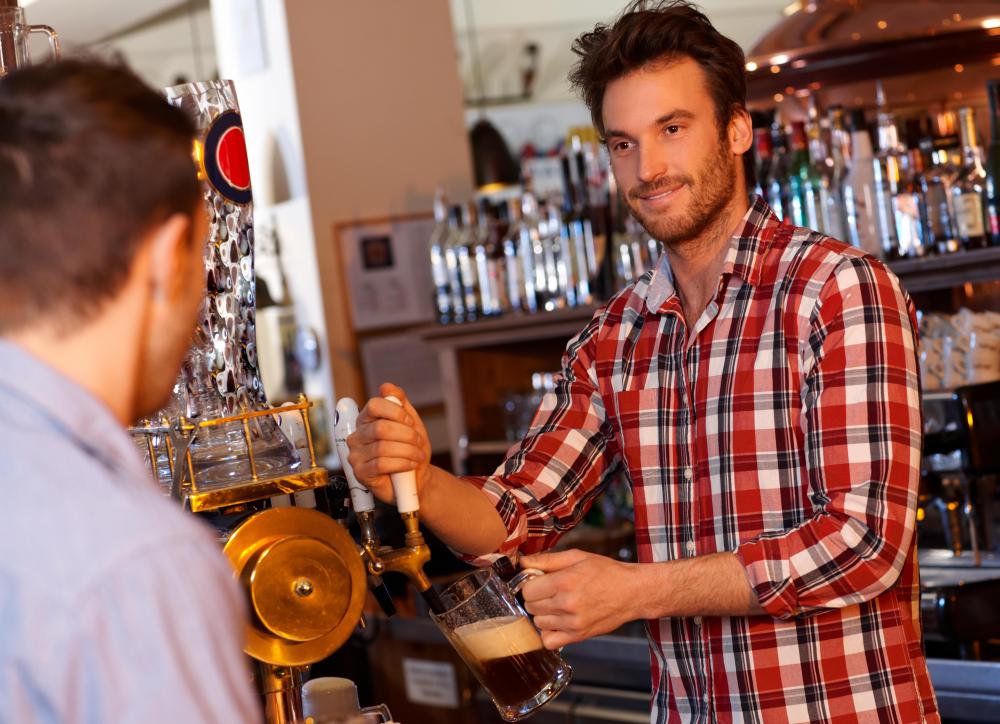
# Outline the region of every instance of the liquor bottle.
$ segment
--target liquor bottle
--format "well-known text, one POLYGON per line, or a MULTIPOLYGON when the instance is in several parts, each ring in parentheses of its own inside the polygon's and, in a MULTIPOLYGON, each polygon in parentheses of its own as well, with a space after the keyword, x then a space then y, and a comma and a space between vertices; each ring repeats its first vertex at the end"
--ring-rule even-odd
POLYGON ((537 199, 529 189, 523 193, 521 199, 522 212, 521 227, 521 261, 525 271, 525 276, 533 278, 534 308, 529 310, 533 312, 546 309, 551 298, 551 289, 549 280, 550 266, 546 257, 548 249, 542 238, 543 225, 539 213, 539 207, 537 199))
POLYGON ((923 170, 918 177, 925 201, 928 242, 932 250, 938 253, 949 253, 957 250, 958 246, 954 231, 949 200, 949 187, 946 178, 946 168, 938 160, 943 156, 946 160, 946 154, 941 154, 934 146, 934 139, 931 134, 929 118, 925 118, 920 138, 917 145, 922 159, 921 163, 923 170))
POLYGON ((522 219, 520 198, 508 200, 507 206, 509 222, 508 230, 503 239, 502 245, 504 264, 504 270, 509 308, 515 311, 533 311, 532 306, 534 298, 533 279, 533 270, 530 278, 526 278, 524 266, 521 261, 521 227, 522 219), (530 287, 532 302, 529 303, 528 293, 530 287))
POLYGON ((768 199, 767 188, 767 179, 770 169, 773 153, 769 130, 765 128, 755 127, 754 132, 754 142, 756 181, 753 191, 756 195, 766 200, 768 199))
POLYGON ((898 256, 903 257, 920 257, 926 255, 930 247, 925 199, 920 181, 920 177, 922 170, 922 158, 918 149, 912 149, 905 155, 899 156, 899 173, 892 190, 892 206, 898 244, 898 256))
POLYGON ((591 290, 594 297, 603 300, 607 299, 614 293, 615 287, 613 265, 613 256, 610 252, 607 212, 608 208, 607 199, 600 198, 601 190, 591 188, 589 168, 586 152, 580 143, 576 143, 574 153, 577 175, 577 214, 580 219, 589 222, 590 233, 587 245, 587 264, 591 290))
POLYGON ((989 228, 990 241, 991 245, 1000 245, 1000 80, 992 80, 987 83, 987 88, 991 118, 991 138, 986 163, 986 216, 989 228))
POLYGON ((900 147, 894 115, 889 111, 881 81, 876 84, 877 104, 877 126, 878 148, 873 162, 875 210, 879 240, 883 250, 882 258, 889 259, 900 257, 892 201, 892 196, 899 179, 899 163, 900 147))
POLYGON ((769 178, 768 200, 774 213, 781 219, 792 223, 792 214, 788 183, 789 169, 789 157, 786 134, 780 122, 776 120, 771 126, 772 149, 772 168, 769 178))
POLYGON ((794 225, 820 231, 825 231, 821 228, 818 190, 819 182, 809 156, 805 121, 795 121, 791 123, 792 133, 792 149, 789 173, 789 195, 791 203, 792 221, 794 225))
POLYGON ((442 189, 436 192, 434 203, 434 212, 435 224, 429 240, 429 252, 434 290, 434 298, 439 323, 447 323, 453 320, 453 316, 447 263, 445 257, 445 250, 450 233, 447 204, 442 189))
POLYGON ((847 237, 844 218, 843 190, 842 185, 846 167, 843 151, 847 141, 847 135, 843 127, 843 108, 831 109, 829 120, 829 142, 823 137, 823 130, 817 116, 813 116, 814 105, 810 107, 810 121, 807 125, 807 135, 809 139, 809 152, 819 183, 818 191, 819 195, 820 231, 836 239, 844 241, 847 237))
POLYGON ((478 235, 478 216, 475 202, 468 200, 460 209, 462 224, 462 230, 456 248, 465 306, 465 321, 474 321, 479 315, 479 282, 474 260, 475 256, 475 247, 478 235))
POLYGON ((871 141, 863 111, 859 109, 851 113, 851 163, 844 180, 845 209, 847 220, 848 241, 854 246, 876 257, 881 257, 883 253, 881 244, 879 240, 875 202, 874 158, 871 141))
POLYGON ((450 208, 448 218, 448 235, 443 247, 443 252, 448 275, 448 289, 451 302, 452 319, 457 322, 466 322, 465 294, 461 276, 458 251, 461 245, 461 207, 456 205, 450 208))
POLYGON ((989 244, 985 212, 986 172, 982 163, 982 150, 978 147, 975 123, 974 111, 970 106, 959 109, 959 128, 962 146, 963 162, 962 169, 952 189, 952 195, 958 240, 965 249, 983 248, 989 244))
POLYGON ((478 227, 473 248, 476 274, 479 285, 479 307, 483 316, 494 316, 502 313, 500 274, 496 250, 495 233, 497 222, 492 216, 490 204, 486 198, 479 201, 478 227))
POLYGON ((772 133, 770 128, 757 128, 755 132, 755 143, 758 161, 757 166, 757 193, 769 204, 776 215, 781 219, 782 211, 781 187, 780 182, 774 175, 777 170, 776 161, 773 151, 772 133))
POLYGON ((566 237, 570 250, 569 258, 570 268, 570 276, 573 282, 575 303, 579 305, 588 304, 593 301, 591 286, 591 269, 596 252, 593 247, 593 234, 589 218, 583 218, 578 212, 581 205, 578 201, 578 193, 573 182, 569 155, 563 155, 560 160, 564 188, 563 199, 561 232, 566 237))
POLYGON ((509 203, 499 203, 494 206, 495 219, 490 228, 490 234, 491 240, 488 247, 497 276, 496 292, 498 296, 501 313, 506 313, 513 309, 509 295, 509 284, 506 276, 507 272, 506 259, 504 249, 504 242, 511 226, 510 209, 509 203))
POLYGON ((540 234, 543 246, 548 293, 545 307, 547 311, 565 307, 569 302, 568 297, 570 293, 566 256, 563 236, 561 232, 562 221, 559 205, 550 199, 544 206, 544 215, 540 224, 540 234))

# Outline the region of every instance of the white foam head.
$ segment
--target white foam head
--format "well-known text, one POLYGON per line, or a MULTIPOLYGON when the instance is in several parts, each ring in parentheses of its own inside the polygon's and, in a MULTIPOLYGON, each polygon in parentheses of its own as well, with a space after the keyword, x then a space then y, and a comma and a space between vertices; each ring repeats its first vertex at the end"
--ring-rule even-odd
POLYGON ((481 661, 497 659, 531 652, 544 648, 538 632, 528 618, 521 616, 509 616, 478 621, 458 627, 453 632, 472 656, 481 661))

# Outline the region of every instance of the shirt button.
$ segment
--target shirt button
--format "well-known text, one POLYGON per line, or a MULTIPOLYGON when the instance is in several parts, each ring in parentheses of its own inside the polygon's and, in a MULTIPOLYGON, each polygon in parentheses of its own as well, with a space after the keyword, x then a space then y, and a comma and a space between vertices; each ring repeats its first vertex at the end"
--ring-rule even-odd
POLYGON ((691 554, 694 554, 696 551, 696 545, 694 541, 688 540, 685 545, 686 551, 691 554))
POLYGON ((693 471, 691 467, 686 467, 683 472, 684 479, 688 481, 692 480, 693 476, 693 471))
POLYGON ((700 616, 694 616, 692 620, 695 626, 701 626, 702 622, 702 617, 700 616))

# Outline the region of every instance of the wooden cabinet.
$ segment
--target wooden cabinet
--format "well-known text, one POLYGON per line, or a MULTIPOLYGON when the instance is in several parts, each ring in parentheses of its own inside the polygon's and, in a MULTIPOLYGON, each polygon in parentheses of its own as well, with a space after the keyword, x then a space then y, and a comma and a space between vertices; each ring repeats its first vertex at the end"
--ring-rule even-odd
POLYGON ((586 306, 533 315, 512 315, 465 324, 445 325, 425 329, 422 336, 437 349, 441 373, 453 471, 460 474, 485 474, 493 471, 513 442, 506 439, 503 401, 512 393, 530 391, 532 373, 557 371, 567 342, 584 327, 598 306, 586 306))

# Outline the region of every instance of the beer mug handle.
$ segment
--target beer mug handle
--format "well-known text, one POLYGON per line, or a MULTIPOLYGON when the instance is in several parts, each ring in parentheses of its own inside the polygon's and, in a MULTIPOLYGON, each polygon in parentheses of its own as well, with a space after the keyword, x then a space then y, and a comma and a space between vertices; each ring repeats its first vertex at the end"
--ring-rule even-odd
POLYGON ((58 60, 61 56, 61 48, 58 33, 51 27, 47 25, 30 25, 28 28, 29 33, 42 33, 46 35, 52 57, 51 60, 58 60))
POLYGON ((508 585, 511 591, 516 595, 518 594, 525 583, 531 579, 539 576, 544 575, 544 571, 534 568, 529 568, 523 570, 510 579, 508 585))
MULTIPOLYGON (((513 593, 517 595, 525 583, 531 579, 539 576, 544 575, 544 571, 534 568, 529 568, 523 570, 517 574, 509 581, 508 585, 513 593)), ((563 647, 561 647, 555 651, 561 654, 563 647)))

